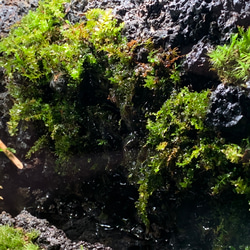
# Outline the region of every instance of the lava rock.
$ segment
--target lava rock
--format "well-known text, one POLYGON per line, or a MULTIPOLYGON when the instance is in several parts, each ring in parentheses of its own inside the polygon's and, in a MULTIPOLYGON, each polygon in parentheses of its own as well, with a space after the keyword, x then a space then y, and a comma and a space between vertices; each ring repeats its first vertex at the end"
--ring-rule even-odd
POLYGON ((210 67, 209 59, 207 54, 212 48, 211 44, 208 42, 206 38, 205 38, 201 40, 194 46, 191 52, 187 54, 186 59, 183 64, 183 68, 184 67, 186 72, 189 72, 189 74, 193 74, 205 77, 212 77, 213 72, 214 73, 214 77, 216 80, 216 74, 212 71, 210 71, 210 67))
POLYGON ((73 0, 67 8, 67 16, 70 21, 75 22, 86 18, 81 14, 92 8, 100 8, 104 9, 111 8, 117 19, 125 23, 125 34, 128 40, 137 40, 150 38, 154 41, 155 45, 160 46, 166 49, 171 48, 178 47, 183 55, 188 56, 184 60, 185 73, 204 74, 213 79, 215 73, 209 70, 210 64, 206 54, 208 50, 219 44, 223 44, 228 42, 232 33, 237 31, 237 26, 249 27, 250 23, 250 4, 244 1, 228 0, 224 1, 210 0, 196 0, 192 1, 180 0, 166 1, 168 0, 149 0, 139 1, 129 0, 123 1, 119 0, 107 1, 92 0, 87 2, 85 1, 79 7, 79 1, 73 0))
POLYGON ((10 30, 10 27, 21 19, 23 15, 27 14, 29 10, 34 10, 37 8, 38 4, 38 0, 0 0, 0 37, 6 36, 10 30))
POLYGON ((35 242, 37 244, 43 249, 54 250, 69 250, 78 249, 82 246, 87 249, 111 250, 111 247, 106 247, 99 243, 92 244, 82 241, 76 243, 68 239, 63 231, 58 229, 54 226, 51 226, 47 220, 43 219, 39 219, 33 216, 29 213, 27 211, 23 210, 20 214, 13 218, 7 213, 3 211, 0 215, 0 225, 6 225, 23 228, 26 231, 36 230, 40 233, 38 237, 35 242))
POLYGON ((248 125, 250 121, 250 94, 248 89, 244 89, 238 86, 228 86, 221 83, 212 94, 210 98, 210 107, 209 111, 207 115, 207 123, 218 131, 220 131, 228 140, 237 142, 246 137, 250 135, 250 129, 248 125))

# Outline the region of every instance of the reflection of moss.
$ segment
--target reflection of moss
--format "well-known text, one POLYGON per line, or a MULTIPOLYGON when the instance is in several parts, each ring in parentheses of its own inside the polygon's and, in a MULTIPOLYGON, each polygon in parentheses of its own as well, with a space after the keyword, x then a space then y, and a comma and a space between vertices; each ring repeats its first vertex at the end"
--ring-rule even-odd
POLYGON ((244 201, 237 198, 238 197, 230 196, 234 198, 233 200, 224 201, 224 203, 219 202, 212 208, 213 214, 213 218, 211 218, 211 223, 214 226, 213 231, 214 236, 213 245, 213 249, 217 250, 218 249, 245 249, 243 250, 249 249, 250 238, 249 223, 250 215, 248 209, 249 209, 247 205, 244 201))

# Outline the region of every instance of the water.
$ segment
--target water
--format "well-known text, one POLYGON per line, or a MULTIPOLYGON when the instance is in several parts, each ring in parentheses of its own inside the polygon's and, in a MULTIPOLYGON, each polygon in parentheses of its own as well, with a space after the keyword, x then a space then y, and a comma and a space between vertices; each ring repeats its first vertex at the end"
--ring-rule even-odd
POLYGON ((250 243, 250 218, 247 205, 240 198, 236 199, 231 193, 228 197, 232 197, 233 203, 229 199, 218 200, 212 204, 212 199, 203 194, 188 192, 181 198, 176 194, 159 191, 155 194, 149 205, 149 212, 151 223, 150 231, 146 232, 144 225, 140 223, 134 204, 138 197, 137 189, 129 184, 122 169, 112 170, 104 172, 97 172, 92 176, 88 174, 84 177, 60 176, 41 167, 20 171, 11 165, 1 170, 1 183, 4 189, 0 191, 4 199, 0 204, 0 209, 8 212, 15 216, 24 208, 39 218, 45 218, 52 224, 64 230, 68 237, 73 240, 84 240, 91 243, 99 242, 114 249, 128 250, 133 249, 153 250, 170 249, 182 249, 192 250, 199 249, 208 250, 213 249, 212 245, 224 245, 228 243, 225 239, 232 238, 237 246, 250 243), (222 237, 224 231, 225 237, 222 237))

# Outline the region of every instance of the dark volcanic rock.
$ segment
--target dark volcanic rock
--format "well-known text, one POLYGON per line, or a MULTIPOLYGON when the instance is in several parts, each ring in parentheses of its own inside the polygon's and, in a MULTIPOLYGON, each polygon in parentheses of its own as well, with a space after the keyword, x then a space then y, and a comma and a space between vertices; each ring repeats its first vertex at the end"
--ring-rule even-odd
POLYGON ((203 74, 214 80, 215 74, 209 70, 209 62, 206 53, 216 45, 228 42, 231 34, 236 31, 238 25, 246 27, 250 26, 250 4, 245 1, 238 1, 228 0, 224 1, 210 0, 196 0, 192 1, 180 0, 175 0, 171 1, 165 0, 126 0, 100 1, 96 0, 88 1, 73 0, 67 6, 67 16, 69 20, 75 22, 81 20, 82 13, 92 8, 104 8, 102 9, 112 8, 114 13, 119 20, 125 22, 126 26, 125 34, 129 40, 136 39, 134 40, 152 38, 156 46, 161 46, 166 49, 170 47, 178 47, 182 54, 187 54, 187 59, 184 60, 185 74, 203 74))
POLYGON ((106 247, 99 243, 92 244, 82 241, 76 243, 68 239, 63 231, 58 229, 54 226, 49 225, 48 221, 43 219, 38 219, 26 211, 22 211, 19 215, 13 218, 8 214, 4 212, 0 215, 0 225, 7 225, 16 227, 20 227, 27 231, 33 230, 37 230, 40 234, 36 240, 35 243, 39 245, 42 249, 57 250, 67 250, 80 249, 81 245, 85 249, 90 249, 111 250, 111 247, 106 247))
POLYGON ((209 125, 222 132, 225 137, 231 141, 240 142, 241 139, 245 138, 250 135, 250 130, 249 126, 250 118, 250 93, 248 89, 243 89, 237 86, 227 86, 221 83, 217 88, 212 94, 210 100, 211 100, 210 109, 207 116, 207 121, 209 125))
POLYGON ((38 0, 0 0, 0 37, 3 36, 7 35, 9 31, 11 26, 20 20, 25 13, 26 15, 30 9, 34 10, 38 5, 38 0))

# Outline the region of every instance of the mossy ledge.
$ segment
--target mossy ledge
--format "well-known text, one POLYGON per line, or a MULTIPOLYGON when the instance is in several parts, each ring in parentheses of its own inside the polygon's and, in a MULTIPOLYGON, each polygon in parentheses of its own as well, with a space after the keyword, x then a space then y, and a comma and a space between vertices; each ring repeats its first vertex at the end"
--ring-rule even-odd
MULTIPOLYGON (((214 93, 212 88, 195 91, 195 84, 187 86, 184 81, 186 76, 182 61, 185 55, 181 55, 177 48, 164 48, 154 43, 152 39, 127 39, 124 35, 124 24, 115 19, 111 10, 93 9, 86 12, 82 21, 73 23, 65 15, 64 1, 43 0, 36 11, 32 11, 13 27, 8 37, 2 39, 0 43, 0 65, 5 68, 8 89, 13 101, 8 124, 10 135, 26 130, 32 124, 38 132, 39 138, 26 154, 29 158, 36 152, 46 148, 58 158, 57 171, 64 175, 78 173, 79 168, 85 168, 85 163, 90 165, 92 169, 96 169, 95 154, 108 154, 105 166, 108 170, 110 162, 109 154, 118 150, 124 154, 118 164, 127 168, 129 181, 138 188, 139 198, 136 204, 140 217, 149 233, 152 229, 150 222, 154 217, 153 206, 160 192, 169 195, 175 194, 175 198, 181 203, 190 193, 204 197, 214 204, 220 199, 226 200, 231 196, 241 204, 247 204, 250 196, 249 179, 249 161, 247 157, 249 145, 249 134, 237 141, 228 140, 218 129, 207 123, 207 114, 210 109, 210 95, 214 93), (92 153, 83 165, 72 164, 72 158, 92 153)), ((249 76, 249 57, 248 53, 249 29, 239 28, 237 34, 233 35, 227 45, 217 47, 208 53, 213 67, 224 84, 243 90, 247 93, 249 76)), ((229 226, 222 219, 210 227, 214 238, 211 244, 215 248, 221 245, 235 246, 240 244, 247 247, 247 242, 240 243, 239 239, 233 242, 225 236, 225 232, 231 233, 229 226)), ((232 215, 229 220, 235 220, 237 228, 240 224, 232 215)), ((232 211, 233 215, 239 208, 237 203, 232 211)), ((212 213, 222 215, 215 208, 212 213)))

